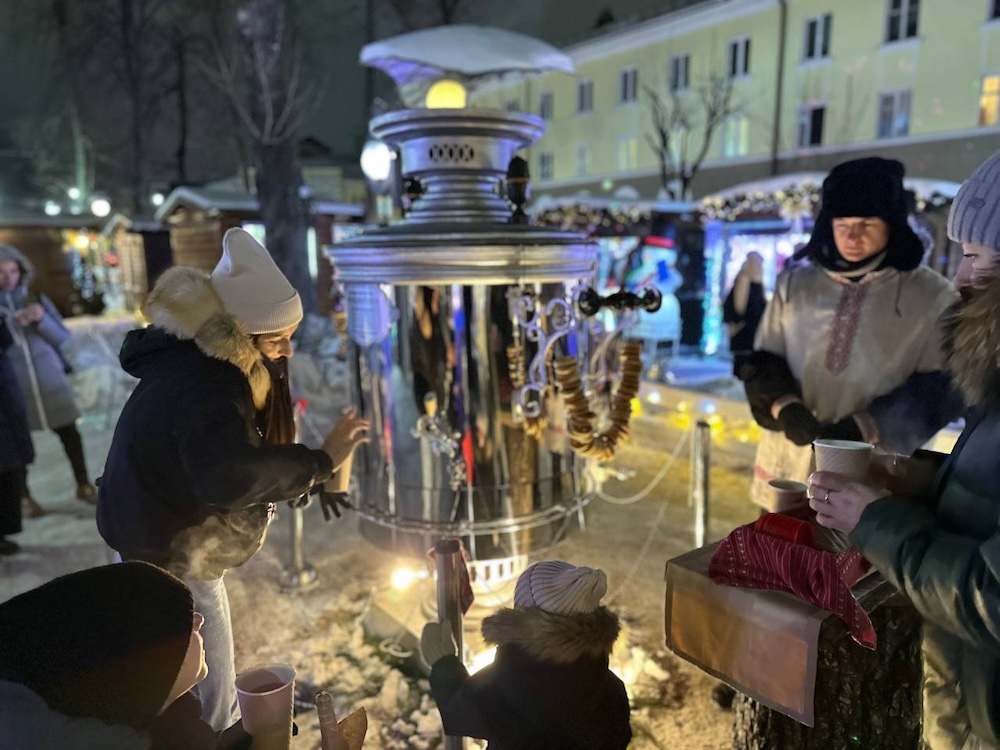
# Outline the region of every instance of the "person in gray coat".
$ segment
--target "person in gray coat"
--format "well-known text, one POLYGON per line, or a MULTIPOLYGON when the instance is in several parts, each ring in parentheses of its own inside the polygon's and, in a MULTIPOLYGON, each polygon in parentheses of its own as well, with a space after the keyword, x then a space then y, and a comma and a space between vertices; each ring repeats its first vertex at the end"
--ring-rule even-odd
MULTIPOLYGON (((60 348, 70 336, 56 307, 48 297, 28 290, 35 275, 34 267, 22 253, 12 246, 0 244, 0 306, 10 312, 10 325, 15 344, 7 353, 13 364, 18 383, 25 397, 30 428, 34 431, 50 429, 59 437, 72 467, 77 487, 76 498, 90 504, 96 504, 96 490, 89 480, 81 436, 75 424, 79 414, 68 375, 70 368, 60 348)), ((29 517, 43 512, 29 496, 26 503, 29 517)))

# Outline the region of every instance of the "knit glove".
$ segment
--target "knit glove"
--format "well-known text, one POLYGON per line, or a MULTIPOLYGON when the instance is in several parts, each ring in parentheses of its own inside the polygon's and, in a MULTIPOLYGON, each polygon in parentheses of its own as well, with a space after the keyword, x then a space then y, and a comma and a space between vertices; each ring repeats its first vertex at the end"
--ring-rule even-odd
POLYGON ((441 659, 447 656, 458 656, 457 646, 453 637, 451 624, 449 620, 441 622, 430 622, 425 625, 421 637, 421 651, 424 661, 431 667, 441 659))
POLYGON ((778 416, 778 420, 786 436, 790 441, 799 446, 808 446, 819 436, 821 425, 809 409, 801 403, 792 403, 782 408, 778 416))
POLYGON ((331 514, 339 519, 343 510, 349 510, 353 508, 348 499, 347 493, 337 492, 337 493, 321 490, 319 494, 320 504, 324 517, 328 523, 331 519, 331 514))
POLYGON ((820 438, 851 441, 863 441, 863 435, 857 422, 851 415, 835 423, 831 423, 821 424, 819 429, 818 436, 820 438))

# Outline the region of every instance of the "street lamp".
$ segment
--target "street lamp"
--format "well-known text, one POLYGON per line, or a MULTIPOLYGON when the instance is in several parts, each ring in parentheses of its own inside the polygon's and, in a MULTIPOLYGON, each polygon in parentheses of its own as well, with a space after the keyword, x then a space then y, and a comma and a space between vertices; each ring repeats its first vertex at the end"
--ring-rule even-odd
POLYGON ((164 194, 160 192, 155 192, 151 197, 151 202, 154 207, 160 207, 164 202, 165 198, 164 194))
POLYGON ((77 187, 70 187, 67 191, 67 195, 69 199, 75 201, 80 199, 81 195, 80 189, 77 187))
POLYGON ((360 160, 360 164, 363 172, 368 179, 373 182, 383 182, 390 178, 393 162, 397 156, 384 142, 376 140, 369 140, 363 148, 360 160))
POLYGON ((110 202, 105 196, 95 195, 92 199, 90 205, 90 209, 93 214, 98 217, 101 218, 108 216, 111 211, 111 206, 110 202))
POLYGON ((45 203, 44 207, 44 211, 47 216, 56 216, 60 214, 62 209, 60 205, 54 201, 50 200, 45 203))

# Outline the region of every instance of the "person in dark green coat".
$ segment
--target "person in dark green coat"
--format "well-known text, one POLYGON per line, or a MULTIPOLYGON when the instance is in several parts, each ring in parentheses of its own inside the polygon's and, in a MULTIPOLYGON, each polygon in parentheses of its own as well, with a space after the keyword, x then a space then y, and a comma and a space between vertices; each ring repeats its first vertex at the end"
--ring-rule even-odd
MULTIPOLYGON (((836 474, 817 472, 810 477, 810 503, 822 525, 848 532, 861 553, 905 594, 924 617, 923 735, 927 750, 984 750, 1000 748, 1000 451, 1000 151, 984 163, 961 188, 954 201, 947 230, 951 239, 962 244, 964 256, 955 280, 964 298, 948 313, 946 349, 949 369, 969 408, 965 428, 950 456, 936 455, 940 465, 930 482, 911 484, 908 495, 868 484, 851 483, 836 474)), ((904 481, 912 478, 920 462, 914 458, 901 460, 904 481)))

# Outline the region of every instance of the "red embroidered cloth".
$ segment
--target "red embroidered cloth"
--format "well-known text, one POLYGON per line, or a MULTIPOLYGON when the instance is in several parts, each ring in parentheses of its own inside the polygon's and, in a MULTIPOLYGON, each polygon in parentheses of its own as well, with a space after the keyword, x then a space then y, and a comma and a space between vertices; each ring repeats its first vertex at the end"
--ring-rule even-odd
POLYGON ((754 523, 737 528, 719 545, 709 564, 709 576, 715 583, 741 587, 785 591, 838 616, 848 627, 854 640, 862 646, 874 650, 876 645, 876 633, 868 615, 852 595, 851 588, 868 572, 870 565, 855 548, 839 554, 818 549, 811 545, 790 540, 798 538, 808 542, 816 537, 802 530, 801 524, 811 527, 808 522, 784 516, 779 519, 769 519, 770 514, 754 523))

